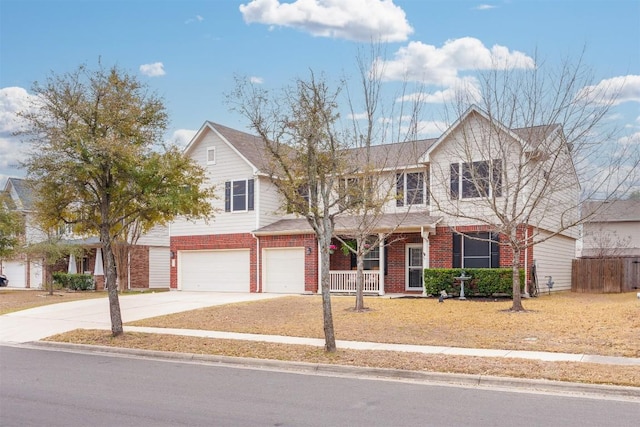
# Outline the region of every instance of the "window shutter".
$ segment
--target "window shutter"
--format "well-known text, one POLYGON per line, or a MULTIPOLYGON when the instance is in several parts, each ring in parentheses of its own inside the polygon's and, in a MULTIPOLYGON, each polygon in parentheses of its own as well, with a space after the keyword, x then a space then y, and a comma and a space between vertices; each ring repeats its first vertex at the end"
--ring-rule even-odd
POLYGON ((254 179, 249 179, 247 185, 248 198, 247 205, 247 209, 250 210, 254 210, 254 179))
POLYGON ((404 174, 396 174, 396 206, 400 207, 405 205, 404 204, 404 174))
POLYGON ((452 163, 450 166, 450 197, 455 200, 459 198, 459 163, 452 163))
POLYGON ((232 182, 229 181, 225 182, 225 212, 230 212, 231 210, 231 183, 232 182))
POLYGON ((458 234, 454 233, 452 237, 453 237, 453 263, 452 268, 462 268, 462 236, 458 234))
POLYGON ((499 241, 499 237, 498 233, 491 233, 491 241, 492 239, 491 246, 491 268, 500 268, 500 256, 499 249, 500 247, 498 243, 499 241))

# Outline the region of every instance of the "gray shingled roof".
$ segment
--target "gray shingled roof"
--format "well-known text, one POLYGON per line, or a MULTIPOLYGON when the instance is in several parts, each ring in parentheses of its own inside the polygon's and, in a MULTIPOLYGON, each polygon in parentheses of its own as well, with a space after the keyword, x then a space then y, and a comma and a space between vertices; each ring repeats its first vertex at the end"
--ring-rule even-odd
MULTIPOLYGON (((398 232, 416 231, 423 227, 427 228, 434 227, 442 218, 430 216, 425 212, 414 212, 410 213, 384 214, 377 223, 376 231, 387 231, 393 229, 398 232)), ((258 236, 262 235, 297 234, 313 234, 313 230, 305 218, 296 218, 294 219, 283 219, 274 223, 261 228, 253 232, 258 236)), ((335 234, 345 233, 356 228, 361 218, 357 216, 338 216, 335 222, 335 234)))
POLYGON ((33 206, 33 194, 27 180, 22 179, 18 178, 7 178, 7 189, 9 184, 14 188, 17 195, 21 204, 23 210, 31 210, 33 206))
POLYGON ((592 215, 586 222, 617 222, 640 221, 640 200, 616 200, 614 201, 585 201, 582 206, 583 218, 592 215))
MULTIPOLYGON (((380 169, 397 169, 418 164, 420 158, 439 138, 431 138, 412 141, 383 144, 375 144, 371 146, 370 157, 370 164, 380 169)), ((247 159, 253 165, 265 173, 268 159, 265 153, 266 149, 264 143, 260 137, 216 123, 208 121, 209 125, 215 129, 247 159)), ((513 129, 514 133, 524 140, 536 145, 558 129, 559 125, 555 124, 547 126, 536 126, 524 128, 513 129)), ((353 165, 362 165, 366 163, 365 158, 366 153, 365 148, 354 148, 346 151, 350 161, 353 165)))

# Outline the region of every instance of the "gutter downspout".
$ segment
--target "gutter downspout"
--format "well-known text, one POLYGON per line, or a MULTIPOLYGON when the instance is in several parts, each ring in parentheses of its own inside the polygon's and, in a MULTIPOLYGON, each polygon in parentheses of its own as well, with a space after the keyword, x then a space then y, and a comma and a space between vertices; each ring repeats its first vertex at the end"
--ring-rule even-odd
MULTIPOLYGON (((524 258, 525 280, 525 288, 524 286, 525 291, 523 297, 528 298, 530 297, 530 293, 529 284, 532 279, 529 275, 530 275, 528 267, 529 260, 528 259, 528 246, 525 250, 524 258)), ((525 242, 529 242, 529 227, 525 225, 525 242)))
POLYGON ((260 246, 260 242, 259 238, 256 234, 252 232, 251 234, 256 240, 256 293, 260 293, 262 292, 261 287, 260 272, 261 268, 260 246))

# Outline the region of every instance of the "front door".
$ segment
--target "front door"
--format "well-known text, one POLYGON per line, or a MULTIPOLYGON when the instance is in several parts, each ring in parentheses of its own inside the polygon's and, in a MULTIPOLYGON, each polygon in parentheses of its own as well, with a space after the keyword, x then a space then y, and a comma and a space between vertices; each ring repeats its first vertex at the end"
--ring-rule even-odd
POLYGON ((419 291, 423 290, 423 263, 422 244, 411 244, 406 246, 406 290, 419 291))

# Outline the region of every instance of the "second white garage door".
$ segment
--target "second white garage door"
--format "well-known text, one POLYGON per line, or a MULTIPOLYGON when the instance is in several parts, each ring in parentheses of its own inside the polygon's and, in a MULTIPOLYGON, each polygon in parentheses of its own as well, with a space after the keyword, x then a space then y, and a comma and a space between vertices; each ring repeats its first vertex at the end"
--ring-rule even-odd
POLYGON ((264 292, 277 293, 304 293, 305 289, 305 267, 304 263, 305 259, 304 248, 273 248, 273 249, 263 249, 263 268, 264 292))
POLYGON ((217 250, 195 251, 178 251, 179 279, 179 289, 187 291, 250 292, 250 250, 217 250))

